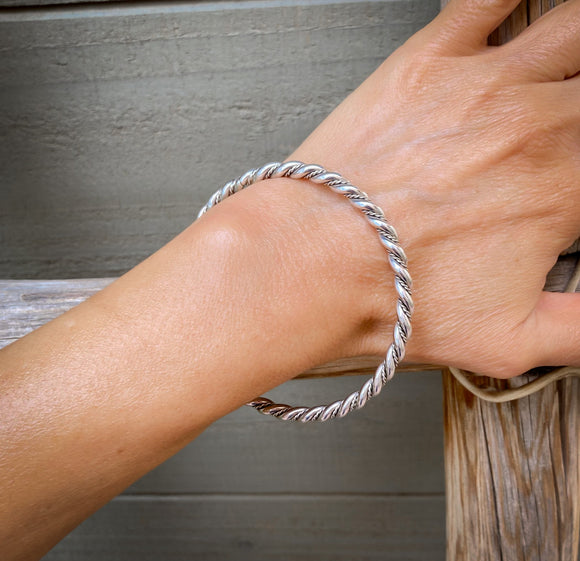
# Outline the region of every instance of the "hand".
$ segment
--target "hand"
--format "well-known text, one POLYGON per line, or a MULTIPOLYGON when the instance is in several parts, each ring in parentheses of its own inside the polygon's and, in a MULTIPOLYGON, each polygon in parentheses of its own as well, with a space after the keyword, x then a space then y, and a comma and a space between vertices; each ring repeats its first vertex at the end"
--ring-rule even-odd
MULTIPOLYGON (((258 394, 321 362, 353 354, 382 354, 388 345, 394 320, 394 289, 384 252, 367 222, 330 191, 287 179, 262 182, 218 205, 169 244, 93 298, 0 352, 0 435, 3 445, 0 480, 4 500, 0 508, 0 540, 5 558, 37 558, 94 510, 180 448, 213 421, 258 394)), ((510 44, 496 48, 486 47, 486 37, 514 7, 516 0, 454 0, 434 22, 407 42, 325 120, 291 157, 342 172, 384 208, 408 254, 416 307, 406 360, 451 365, 497 376, 512 376, 538 364, 580 364, 580 295, 544 294, 544 278, 559 254, 580 234, 580 102, 580 0, 573 0, 545 16, 510 44)))
MULTIPOLYGON (((499 47, 487 47, 486 37, 514 8, 518 0, 454 0, 434 21, 400 48, 323 122, 290 158, 319 164, 342 173, 380 205, 400 236, 414 281, 415 316, 406 360, 451 365, 498 377, 510 377, 538 365, 580 364, 580 295, 543 293, 545 278, 559 254, 580 235, 580 49, 580 1, 572 0, 548 13, 510 43, 499 47)), ((370 233, 359 245, 381 286, 366 288, 374 295, 377 328, 368 334, 362 351, 381 355, 387 347, 393 321, 392 277, 370 233)), ((341 249, 336 247, 338 264, 341 249)))

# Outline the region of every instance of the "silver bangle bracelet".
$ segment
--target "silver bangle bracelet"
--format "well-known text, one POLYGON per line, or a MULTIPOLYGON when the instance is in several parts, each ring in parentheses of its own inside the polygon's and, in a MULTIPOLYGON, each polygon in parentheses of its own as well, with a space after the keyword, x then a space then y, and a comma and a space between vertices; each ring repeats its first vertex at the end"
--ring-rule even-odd
POLYGON ((259 397, 246 404, 263 414, 270 415, 280 419, 305 422, 324 421, 338 417, 343 417, 352 411, 363 407, 369 399, 379 394, 386 383, 392 379, 396 368, 405 355, 405 345, 411 333, 411 325, 410 321, 413 310, 413 301, 411 297, 412 281, 407 269, 407 258, 399 243, 395 229, 386 221, 383 211, 369 199, 367 195, 352 184, 338 173, 330 172, 317 165, 293 161, 284 163, 274 162, 248 171, 238 178, 225 184, 221 189, 215 192, 198 214, 198 218, 224 199, 259 181, 275 178, 288 178, 306 180, 327 186, 335 192, 344 196, 363 213, 378 233, 381 244, 386 248, 390 265, 394 273, 394 280, 398 297, 396 309, 397 319, 393 333, 393 341, 387 351, 385 360, 380 364, 375 373, 362 387, 345 398, 327 405, 309 406, 292 406, 275 403, 266 397, 259 397))

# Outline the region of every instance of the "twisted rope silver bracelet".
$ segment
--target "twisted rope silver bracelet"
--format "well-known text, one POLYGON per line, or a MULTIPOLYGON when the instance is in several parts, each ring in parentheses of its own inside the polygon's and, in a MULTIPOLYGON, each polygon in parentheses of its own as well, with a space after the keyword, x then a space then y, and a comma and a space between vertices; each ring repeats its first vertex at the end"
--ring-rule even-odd
POLYGON ((380 364, 375 373, 361 388, 342 399, 327 405, 310 406, 292 406, 275 403, 266 397, 259 397, 246 404, 263 414, 273 416, 283 420, 289 420, 305 422, 324 421, 338 417, 343 417, 352 411, 363 407, 369 399, 379 394, 386 383, 392 379, 396 368, 405 355, 405 345, 411 334, 411 325, 410 321, 413 310, 413 301, 411 297, 412 281, 407 269, 407 257, 399 244, 396 230, 386 221, 383 211, 369 199, 366 193, 360 190, 338 173, 330 172, 317 165, 294 161, 285 163, 275 162, 248 171, 238 178, 227 183, 219 190, 215 192, 198 214, 198 219, 211 208, 233 194, 259 181, 275 178, 288 178, 305 180, 328 186, 331 190, 344 196, 357 208, 362 212, 378 233, 381 244, 386 248, 390 265, 394 273, 395 285, 398 296, 396 309, 397 319, 393 333, 393 341, 387 351, 385 360, 380 364))

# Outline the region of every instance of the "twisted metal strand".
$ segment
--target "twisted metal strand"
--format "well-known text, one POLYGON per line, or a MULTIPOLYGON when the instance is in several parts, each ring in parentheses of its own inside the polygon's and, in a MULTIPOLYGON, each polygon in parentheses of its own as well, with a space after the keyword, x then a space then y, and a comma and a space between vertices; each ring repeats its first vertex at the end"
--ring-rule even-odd
POLYGON ((396 230, 386 221, 383 211, 368 198, 367 194, 357 188, 338 173, 329 172, 320 166, 296 161, 282 163, 275 162, 250 170, 238 178, 225 184, 222 188, 214 193, 198 214, 198 218, 205 214, 209 209, 235 193, 259 181, 275 178, 287 178, 307 180, 319 184, 328 186, 331 190, 344 196, 365 215, 367 219, 377 232, 381 243, 387 251, 390 265, 394 273, 396 290, 398 295, 397 308, 397 320, 393 334, 393 341, 387 351, 385 360, 380 364, 375 373, 362 387, 345 398, 326 405, 321 405, 312 407, 278 404, 265 397, 259 397, 246 404, 263 414, 273 416, 283 420, 289 420, 305 422, 324 421, 338 417, 343 417, 352 411, 362 408, 371 398, 379 394, 386 383, 392 379, 396 368, 405 356, 405 345, 411 334, 411 318, 413 310, 413 301, 411 295, 412 281, 407 269, 407 259, 405 253, 399 244, 396 230))

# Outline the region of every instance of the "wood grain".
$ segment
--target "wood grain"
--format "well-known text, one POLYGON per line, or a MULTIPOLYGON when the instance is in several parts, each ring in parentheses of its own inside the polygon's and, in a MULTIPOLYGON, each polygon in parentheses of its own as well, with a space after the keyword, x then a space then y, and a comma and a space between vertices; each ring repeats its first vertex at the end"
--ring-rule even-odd
POLYGON ((262 0, 226 2, 155 2, 108 4, 0 12, 0 278, 81 278, 118 276, 137 264, 189 225, 209 196, 225 182, 252 167, 287 156, 335 106, 364 80, 395 48, 437 14, 438 0, 372 0, 355 2, 316 0, 262 0))
POLYGON ((442 561, 444 557, 444 521, 440 514, 444 501, 442 497, 387 497, 379 495, 366 496, 282 495, 210 495, 197 497, 121 497, 113 501, 81 526, 45 557, 44 561, 197 561, 261 561, 267 559, 287 561, 442 561))
MULTIPOLYGON (((447 370, 443 372, 444 400, 445 462, 447 505, 447 561, 495 560, 542 561, 569 561, 577 559, 580 524, 579 494, 580 470, 578 461, 580 430, 580 379, 571 379, 560 381, 526 398, 513 402, 497 404, 482 401, 463 388, 447 370)), ((502 44, 514 37, 543 13, 560 2, 531 0, 521 3, 511 16, 490 38, 490 45, 502 44)), ((480 377, 477 384, 502 389, 518 387, 532 378, 524 376, 509 380, 496 380, 480 377)), ((573 267, 578 261, 578 241, 561 260, 573 267)), ((549 290, 561 291, 566 283, 566 277, 558 278, 554 274, 548 279, 549 290)))
MULTIPOLYGON (((517 402, 502 404, 492 404, 476 398, 460 386, 447 371, 444 375, 446 484, 448 521, 448 559, 457 560, 482 559, 515 559, 519 561, 576 560, 578 544, 578 494, 579 395, 580 380, 574 379, 564 380, 517 402)), ((491 385, 498 388, 517 387, 527 381, 527 376, 509 382, 481 380, 482 385, 491 385)))

